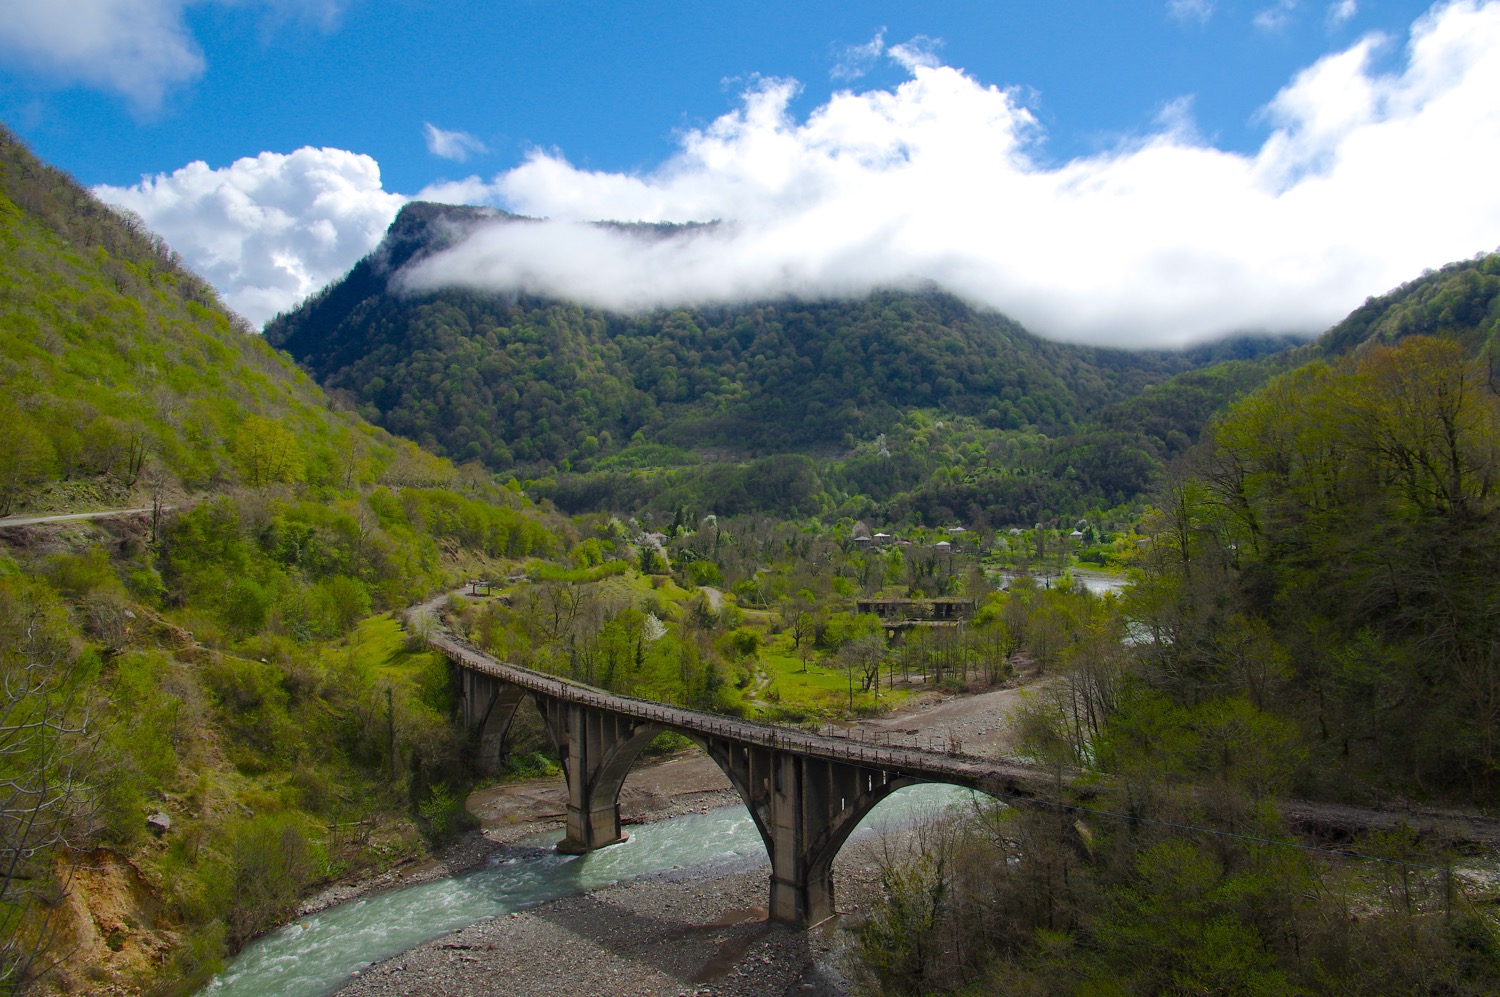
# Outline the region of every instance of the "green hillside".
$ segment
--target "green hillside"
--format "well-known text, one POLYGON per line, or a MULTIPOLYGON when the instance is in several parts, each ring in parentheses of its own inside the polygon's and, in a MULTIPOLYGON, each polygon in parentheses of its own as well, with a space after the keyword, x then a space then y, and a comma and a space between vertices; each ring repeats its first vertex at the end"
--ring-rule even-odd
POLYGON ((0 914, 0 994, 36 992, 34 984, 70 993, 192 993, 244 942, 286 918, 311 889, 412 858, 462 825, 465 736, 452 725, 446 662, 411 647, 391 612, 454 586, 467 575, 502 573, 565 553, 571 527, 517 495, 330 406, 319 387, 219 305, 215 294, 137 223, 116 215, 0 129, 0 512, 152 505, 154 515, 25 526, 0 523, 0 914))
POLYGON ((373 479, 397 458, 396 440, 352 414, 331 411, 319 387, 221 306, 215 293, 137 220, 124 217, 97 201, 65 175, 41 163, 0 126, 0 425, 0 513, 109 505, 142 498, 144 491, 192 492, 232 483, 307 482, 321 486, 373 479))
POLYGON ((943 986, 1054 992, 1177 991, 1493 993, 1500 966, 1492 903, 1479 910, 1438 843, 1391 834, 1354 843, 1382 862, 1335 871, 1306 857, 1273 810, 1279 795, 1492 804, 1500 795, 1496 601, 1500 409, 1493 376, 1500 256, 1452 265, 1369 303, 1320 341, 1288 352, 1254 340, 1184 355, 1123 355, 1051 345, 943 295, 880 294, 855 304, 778 304, 627 319, 561 304, 448 293, 407 300, 384 293, 388 274, 487 211, 412 206, 379 252, 271 331, 332 387, 325 391, 236 320, 165 246, 0 133, 0 502, 25 511, 171 502, 159 517, 0 527, 0 811, 25 818, 0 824, 0 994, 24 992, 44 968, 63 993, 193 993, 244 942, 288 917, 311 890, 419 855, 460 828, 470 775, 443 662, 410 643, 391 612, 477 576, 517 579, 505 597, 453 607, 452 623, 493 653, 634 694, 785 721, 843 717, 907 695, 895 675, 957 691, 1028 673, 1048 678, 1016 718, 1021 749, 1033 759, 1112 772, 1087 811, 1006 811, 965 854, 938 850, 900 871, 858 942, 881 984, 910 993, 938 985, 885 956, 967 948, 943 986), (956 555, 923 549, 947 530, 909 530, 918 546, 860 547, 851 521, 1021 526, 1111 509, 1083 525, 1091 557, 1132 571, 1132 591, 1102 599, 1071 583, 993 591, 982 556, 993 538, 990 569, 1069 564, 1068 526, 966 540, 956 555), (854 595, 928 596, 965 593, 981 604, 971 625, 886 645, 878 620, 852 612, 854 595), (365 422, 361 411, 439 444, 464 467, 365 422), (561 509, 655 513, 646 525, 561 509), (958 872, 932 892, 934 855, 958 872), (919 894, 935 912, 902 922, 919 894), (530 480, 504 486, 480 463, 530 480))
POLYGON ((1387 294, 1371 298, 1321 337, 1318 346, 1327 357, 1349 353, 1368 343, 1393 343, 1406 336, 1425 335, 1459 339, 1471 353, 1492 347, 1500 330, 1500 254, 1489 254, 1468 260, 1451 263, 1405 284, 1387 294))
MULTIPOLYGON (((1493 345, 1500 312, 1500 255, 1452 265, 1369 302, 1263 384, 1265 369, 1215 368, 1245 396, 1215 417, 1222 393, 1195 372, 1113 407, 1110 415, 1148 430, 1212 416, 1204 441, 1183 455, 1122 551, 1134 584, 1117 600, 1095 600, 1095 621, 1070 606, 1048 682, 1020 712, 1021 750, 1035 758, 1109 774, 1080 808, 1010 807, 929 828, 917 844, 883 859, 883 896, 857 930, 860 974, 871 993, 1494 994, 1500 981, 1493 849, 1453 840, 1445 829, 1392 828, 1314 844, 1283 822, 1281 797, 1371 803, 1396 812, 1491 813, 1500 794, 1500 645, 1494 626, 1500 605, 1500 409, 1493 345)), ((1029 656, 1059 616, 1028 621, 1029 656)), ((1001 618, 1026 591, 1013 587, 990 603, 1001 618)))

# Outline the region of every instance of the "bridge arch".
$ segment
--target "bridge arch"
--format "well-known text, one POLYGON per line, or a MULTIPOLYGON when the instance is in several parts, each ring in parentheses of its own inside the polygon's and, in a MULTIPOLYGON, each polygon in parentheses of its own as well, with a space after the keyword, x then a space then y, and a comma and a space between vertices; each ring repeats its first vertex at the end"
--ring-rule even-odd
POLYGON ((811 758, 682 729, 717 763, 745 804, 762 838, 772 865, 770 907, 771 918, 803 925, 815 924, 835 914, 832 862, 854 828, 892 792, 924 780, 878 768, 855 765, 832 759, 811 758))
POLYGON ((806 876, 809 891, 820 897, 826 896, 826 912, 821 911, 824 917, 834 914, 832 867, 834 861, 853 832, 880 804, 900 789, 919 784, 919 780, 899 776, 887 782, 879 783, 844 806, 830 821, 824 831, 809 845, 806 876))
POLYGON ((819 922, 835 913, 832 864, 850 834, 869 813, 895 791, 923 780, 885 770, 793 755, 667 723, 644 721, 591 709, 518 686, 495 681, 481 722, 480 757, 488 765, 498 762, 505 735, 522 701, 532 697, 540 708, 563 765, 568 794, 566 835, 558 847, 563 852, 583 852, 623 840, 619 803, 624 782, 651 741, 664 730, 673 730, 691 739, 719 767, 750 813, 771 861, 771 911, 774 918, 804 925, 819 922))
POLYGON ((480 727, 477 747, 476 767, 485 774, 495 773, 506 754, 505 746, 510 727, 522 702, 534 698, 530 691, 518 686, 502 684, 492 699, 480 727))

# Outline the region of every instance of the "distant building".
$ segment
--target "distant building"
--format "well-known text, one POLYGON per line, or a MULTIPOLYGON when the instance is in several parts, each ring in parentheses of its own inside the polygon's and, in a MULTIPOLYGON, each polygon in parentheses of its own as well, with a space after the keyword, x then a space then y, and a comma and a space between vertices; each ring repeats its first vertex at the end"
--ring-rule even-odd
POLYGON ((856 611, 862 614, 873 613, 880 617, 883 625, 890 635, 915 627, 956 627, 972 616, 978 607, 975 599, 960 597, 944 597, 928 599, 865 599, 856 601, 856 611))

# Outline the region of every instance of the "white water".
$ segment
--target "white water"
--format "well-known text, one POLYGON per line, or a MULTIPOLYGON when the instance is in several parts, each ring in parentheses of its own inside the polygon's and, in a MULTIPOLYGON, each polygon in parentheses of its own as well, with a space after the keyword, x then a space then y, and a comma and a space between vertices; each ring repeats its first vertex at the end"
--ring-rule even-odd
MULTIPOLYGON (((768 864, 762 841, 746 808, 738 805, 631 828, 630 841, 581 856, 560 856, 551 847, 557 836, 501 849, 489 867, 460 876, 374 895, 329 909, 286 926, 251 943, 203 993, 203 997, 322 997, 346 983, 351 973, 454 930, 540 902, 594 890, 624 880, 659 874, 707 878, 768 864)), ((969 800, 973 794, 957 787, 931 784, 910 787, 892 795, 862 821, 854 836, 870 833, 873 828, 909 822, 940 807, 969 800)))

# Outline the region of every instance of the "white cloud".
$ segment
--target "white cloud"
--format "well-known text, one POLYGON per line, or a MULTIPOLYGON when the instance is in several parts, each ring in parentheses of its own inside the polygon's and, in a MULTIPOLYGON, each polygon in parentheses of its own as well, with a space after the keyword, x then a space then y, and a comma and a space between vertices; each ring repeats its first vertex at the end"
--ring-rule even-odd
POLYGON ((417 193, 415 200, 457 205, 490 204, 496 203, 495 189, 491 185, 475 175, 464 179, 453 181, 444 180, 430 184, 417 193))
POLYGON ((1215 5, 1211 0, 1167 0, 1168 13, 1175 19, 1182 21, 1196 21, 1200 23, 1207 23, 1214 13, 1215 5))
POLYGON ((466 161, 470 154, 483 154, 488 151, 485 145, 476 137, 463 131, 442 129, 430 123, 424 123, 424 135, 428 151, 435 156, 461 162, 466 161))
POLYGON ((869 41, 861 45, 845 46, 840 53, 830 74, 831 78, 837 81, 853 81, 866 75, 885 52, 884 35, 884 27, 869 41))
POLYGON ((1158 111, 1155 120, 1161 134, 1167 136, 1179 144, 1196 144, 1202 141, 1193 114, 1194 98, 1190 95, 1176 98, 1165 103, 1158 111))
MULTIPOLYGON (((0 6, 6 24, 0 34, 0 58, 36 71, 65 84, 75 84, 122 93, 142 110, 155 110, 170 88, 196 80, 206 70, 203 55, 182 17, 184 8, 196 0, 5 0, 0 6)), ((327 30, 335 26, 342 0, 213 0, 229 6, 256 6, 269 24, 310 21, 327 30)))
POLYGON ((1330 3, 1327 9, 1326 19, 1330 28, 1339 28, 1354 18, 1358 12, 1358 5, 1356 0, 1336 0, 1336 2, 1330 3))
POLYGON ((370 157, 334 149, 303 148, 290 154, 263 153, 216 170, 198 161, 169 174, 159 174, 129 188, 103 186, 94 188, 100 199, 134 210, 200 273, 221 290, 230 306, 258 325, 339 276, 376 245, 405 198, 382 189, 378 164, 370 157))
POLYGON ((890 47, 887 53, 892 59, 912 73, 919 68, 936 68, 942 64, 937 53, 942 44, 941 40, 922 35, 918 35, 906 42, 890 47))
MULTIPOLYGON (((495 205, 553 222, 489 226, 405 276, 412 288, 452 285, 554 294, 619 310, 797 295, 811 299, 863 294, 876 287, 937 285, 1013 316, 1045 336, 1122 345, 1177 345, 1241 331, 1319 332, 1364 300, 1441 263, 1500 248, 1500 190, 1492 176, 1500 155, 1500 0, 1459 0, 1438 6, 1414 25, 1399 69, 1382 74, 1375 59, 1396 42, 1374 35, 1303 70, 1267 103, 1261 118, 1271 134, 1253 155, 1218 150, 1198 136, 1187 97, 1165 105, 1153 132, 1119 148, 1057 166, 1038 165, 1029 154, 1041 129, 1013 92, 982 84, 959 70, 911 58, 911 79, 892 89, 837 93, 802 120, 790 112, 796 81, 758 79, 730 114, 681 136, 678 152, 651 174, 579 170, 558 153, 534 152, 519 166, 486 181, 476 177, 429 186, 422 199, 495 205), (722 222, 679 239, 645 240, 584 224, 595 219, 722 222)), ((136 211, 257 323, 338 276, 375 244, 404 198, 383 189, 374 160, 339 150, 303 149, 289 155, 263 154, 215 171, 200 162, 129 188, 99 188, 100 196, 136 211)))
POLYGON ((1253 22, 1256 27, 1267 32, 1278 32, 1288 27, 1294 18, 1299 4, 1299 0, 1278 0, 1275 4, 1259 11, 1253 18, 1253 22))
POLYGON ((184 0, 12 0, 4 5, 6 26, 0 33, 0 54, 70 84, 75 82, 123 93, 144 109, 156 108, 168 87, 195 79, 205 70, 203 56, 181 19, 184 0))
POLYGON ((1123 345, 1185 343, 1244 330, 1318 332, 1363 300, 1431 267, 1500 246, 1500 192, 1491 175, 1500 157, 1500 1, 1461 0, 1438 7, 1415 24, 1401 71, 1381 76, 1371 62, 1383 40, 1373 37, 1311 65, 1273 98, 1264 113, 1272 134, 1253 156, 1214 149, 1197 138, 1185 102, 1168 105, 1157 132, 1125 147, 1048 169, 1028 157, 1039 126, 1011 92, 981 84, 958 70, 912 59, 912 79, 895 89, 838 93, 800 122, 788 111, 796 83, 764 79, 744 94, 740 108, 682 137, 680 151, 656 171, 643 175, 587 171, 540 150, 487 185, 471 179, 452 192, 555 221, 544 225, 492 225, 407 275, 412 288, 456 285, 557 294, 619 310, 786 295, 826 297, 933 281, 975 302, 998 308, 1045 335, 1123 345), (598 219, 723 220, 723 224, 678 240, 646 241, 580 223, 598 219))

